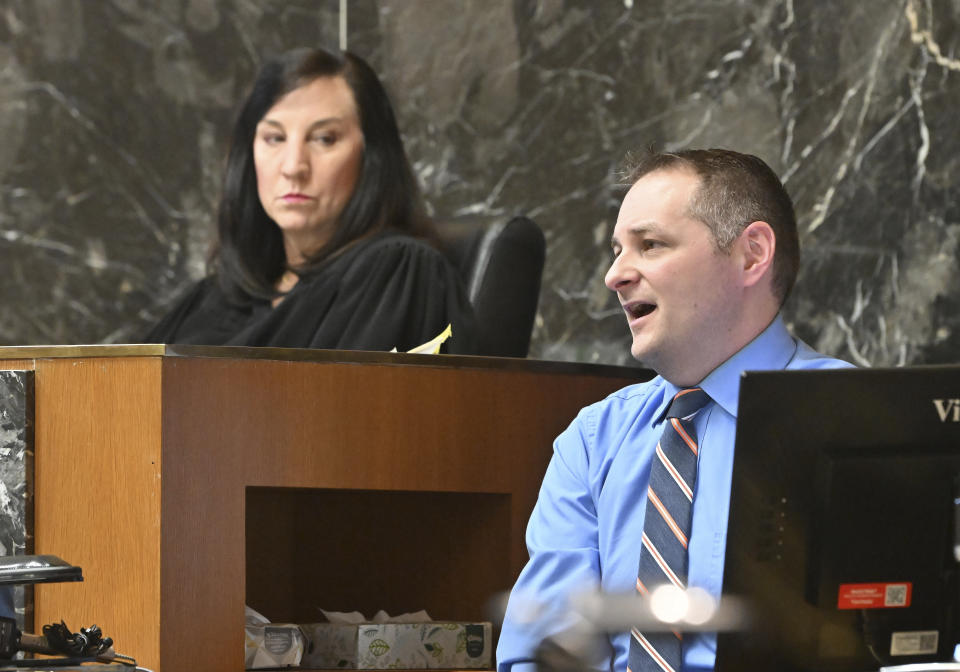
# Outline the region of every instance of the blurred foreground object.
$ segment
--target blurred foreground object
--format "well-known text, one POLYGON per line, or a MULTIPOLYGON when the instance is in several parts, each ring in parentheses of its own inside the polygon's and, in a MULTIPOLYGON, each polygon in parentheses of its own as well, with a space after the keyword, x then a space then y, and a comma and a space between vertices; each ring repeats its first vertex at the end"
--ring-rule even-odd
MULTIPOLYGON (((616 594, 597 592, 585 592, 571 599, 570 610, 574 616, 574 625, 555 635, 545 638, 535 655, 535 661, 540 672, 583 672, 596 669, 599 662, 609 655, 609 634, 639 629, 645 631, 706 632, 734 632, 747 630, 751 623, 749 610, 743 600, 725 595, 719 602, 703 590, 696 587, 684 590, 669 586, 661 586, 648 599, 638 594, 616 594)), ((531 599, 524 612, 532 619, 536 619, 544 610, 531 599)))

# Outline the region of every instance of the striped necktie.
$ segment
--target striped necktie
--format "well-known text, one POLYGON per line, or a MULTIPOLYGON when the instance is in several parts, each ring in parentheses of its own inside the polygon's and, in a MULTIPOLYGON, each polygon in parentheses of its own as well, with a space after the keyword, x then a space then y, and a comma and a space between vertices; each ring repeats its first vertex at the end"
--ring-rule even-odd
MULTIPOLYGON (((660 585, 670 584, 685 590, 687 586, 688 557, 687 546, 691 526, 693 494, 697 475, 698 447, 693 418, 711 399, 700 387, 680 390, 674 397, 667 411, 667 420, 651 466, 636 590, 642 595, 647 595, 660 585)), ((682 635, 678 632, 642 632, 635 628, 631 632, 631 642, 628 661, 628 672, 680 672, 682 659, 682 635)))

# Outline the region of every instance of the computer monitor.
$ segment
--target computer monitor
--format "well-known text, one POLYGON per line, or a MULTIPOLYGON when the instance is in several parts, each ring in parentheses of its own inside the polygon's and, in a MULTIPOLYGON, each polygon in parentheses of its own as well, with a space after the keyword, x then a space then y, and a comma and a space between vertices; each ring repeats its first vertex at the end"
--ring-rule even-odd
POLYGON ((748 631, 719 634, 716 671, 773 670, 780 672, 859 672, 890 665, 951 660, 955 645, 960 643, 960 593, 958 589, 958 478, 960 474, 960 366, 811 371, 747 372, 741 381, 723 593, 743 597, 750 608, 751 626, 748 631))

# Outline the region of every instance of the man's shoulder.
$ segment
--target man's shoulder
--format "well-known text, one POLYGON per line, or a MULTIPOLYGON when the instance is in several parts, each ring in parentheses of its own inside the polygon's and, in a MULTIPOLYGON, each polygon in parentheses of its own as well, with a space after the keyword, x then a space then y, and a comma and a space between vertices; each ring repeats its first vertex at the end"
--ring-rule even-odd
POLYGON ((797 339, 797 348, 795 354, 785 368, 791 370, 827 369, 840 368, 854 368, 854 365, 846 361, 819 353, 800 339, 797 339))
POLYGON ((598 469, 616 454, 626 437, 634 428, 652 423, 663 406, 665 381, 658 376, 649 381, 626 386, 610 393, 604 398, 582 408, 554 446, 560 453, 572 450, 584 457, 598 469))
POLYGON ((647 408, 658 406, 662 400, 665 380, 659 375, 645 382, 628 385, 609 394, 604 398, 584 407, 580 415, 602 416, 612 413, 616 414, 627 413, 635 414, 640 413, 647 408))

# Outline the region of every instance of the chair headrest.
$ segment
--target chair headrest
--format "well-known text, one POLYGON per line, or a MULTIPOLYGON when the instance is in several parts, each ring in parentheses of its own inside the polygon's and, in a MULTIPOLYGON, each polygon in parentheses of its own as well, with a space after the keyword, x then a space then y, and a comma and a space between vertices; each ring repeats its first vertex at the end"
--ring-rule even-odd
POLYGON ((539 227, 529 217, 517 216, 510 218, 475 218, 438 223, 437 227, 444 250, 461 274, 481 330, 482 355, 526 357, 536 313, 545 256, 545 238, 539 227))
POLYGON ((539 277, 545 260, 545 240, 542 232, 535 222, 524 216, 515 216, 510 218, 467 218, 438 223, 437 227, 444 250, 461 274, 466 286, 471 303, 475 303, 483 289, 487 275, 492 259, 495 266, 519 264, 525 265, 539 277))

